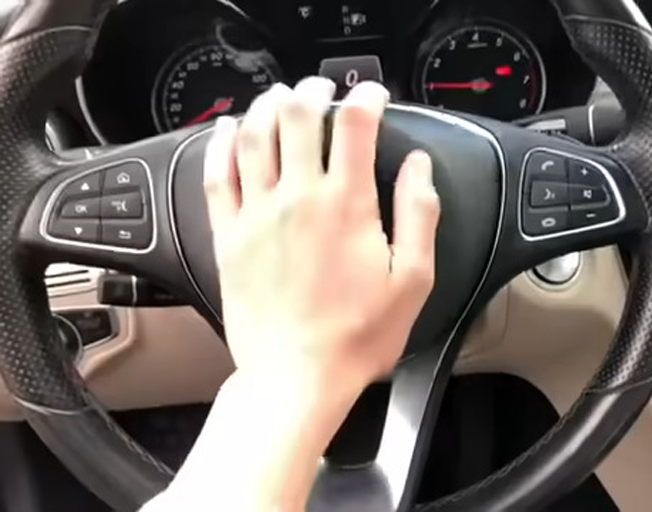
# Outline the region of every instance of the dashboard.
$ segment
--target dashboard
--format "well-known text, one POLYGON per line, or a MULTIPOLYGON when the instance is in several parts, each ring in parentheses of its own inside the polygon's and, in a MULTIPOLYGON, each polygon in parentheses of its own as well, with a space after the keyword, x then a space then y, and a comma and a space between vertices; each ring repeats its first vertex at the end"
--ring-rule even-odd
POLYGON ((244 112, 253 98, 278 80, 292 85, 304 76, 320 74, 336 80, 340 96, 361 80, 377 80, 387 85, 395 101, 415 102, 510 121, 547 110, 587 103, 597 78, 574 53, 549 0, 403 0, 389 3, 376 0, 159 0, 124 0, 110 13, 102 29, 94 55, 77 84, 76 91, 85 119, 98 141, 111 144, 126 143, 211 120, 218 115, 244 112))

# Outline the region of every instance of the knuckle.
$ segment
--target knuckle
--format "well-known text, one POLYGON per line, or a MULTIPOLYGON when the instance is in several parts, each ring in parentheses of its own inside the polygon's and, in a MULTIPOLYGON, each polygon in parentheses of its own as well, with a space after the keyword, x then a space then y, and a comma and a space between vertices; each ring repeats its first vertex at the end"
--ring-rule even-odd
POLYGON ((434 287, 435 281, 435 268, 432 263, 424 260, 415 260, 410 262, 404 270, 405 278, 409 287, 425 291, 429 291, 434 287))
POLYGON ((304 123, 319 118, 319 114, 317 110, 306 101, 295 94, 285 100, 280 107, 280 116, 282 120, 298 123, 304 123))
POLYGON ((214 179, 209 179, 204 182, 204 188, 205 194, 212 197, 218 195, 220 191, 220 183, 214 179))
POLYGON ((262 134, 255 124, 246 120, 242 125, 238 134, 238 147, 240 151, 244 150, 249 151, 258 149, 262 143, 262 134))
POLYGON ((435 217, 439 215, 440 209, 439 196, 432 190, 425 190, 413 196, 413 203, 418 210, 424 215, 428 217, 435 217))

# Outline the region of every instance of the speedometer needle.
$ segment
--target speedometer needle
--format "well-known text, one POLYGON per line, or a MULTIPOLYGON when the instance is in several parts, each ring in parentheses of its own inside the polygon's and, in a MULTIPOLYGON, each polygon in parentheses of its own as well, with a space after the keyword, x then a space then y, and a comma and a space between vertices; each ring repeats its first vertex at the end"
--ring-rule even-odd
POLYGON ((233 97, 229 99, 225 99, 218 101, 215 105, 198 116, 192 119, 183 126, 185 127, 189 127, 204 123, 210 120, 213 115, 227 112, 232 106, 234 101, 233 97))
POLYGON ((488 90, 494 88, 494 83, 486 81, 477 81, 473 82, 431 82, 426 84, 426 87, 430 90, 440 90, 444 89, 453 90, 488 90))

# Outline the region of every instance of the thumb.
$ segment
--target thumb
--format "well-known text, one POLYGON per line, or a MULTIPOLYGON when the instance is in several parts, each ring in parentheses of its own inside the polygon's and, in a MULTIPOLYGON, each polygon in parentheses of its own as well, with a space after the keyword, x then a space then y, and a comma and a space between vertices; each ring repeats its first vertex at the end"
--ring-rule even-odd
POLYGON ((403 292, 416 292, 425 299, 434 286, 435 274, 435 238, 440 216, 440 200, 433 183, 433 167, 431 157, 423 151, 414 151, 408 156, 400 169, 395 190, 392 277, 395 282, 403 292))

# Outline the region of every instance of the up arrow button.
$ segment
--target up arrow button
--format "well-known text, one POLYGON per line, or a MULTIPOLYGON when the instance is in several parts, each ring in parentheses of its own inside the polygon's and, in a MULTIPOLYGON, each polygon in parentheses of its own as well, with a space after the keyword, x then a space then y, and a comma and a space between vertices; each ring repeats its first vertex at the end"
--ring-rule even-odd
POLYGON ((95 172, 93 173, 73 181, 67 185, 64 191, 64 196, 68 197, 83 196, 98 196, 100 191, 100 184, 101 172, 95 172))

